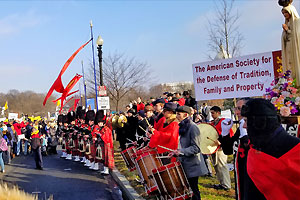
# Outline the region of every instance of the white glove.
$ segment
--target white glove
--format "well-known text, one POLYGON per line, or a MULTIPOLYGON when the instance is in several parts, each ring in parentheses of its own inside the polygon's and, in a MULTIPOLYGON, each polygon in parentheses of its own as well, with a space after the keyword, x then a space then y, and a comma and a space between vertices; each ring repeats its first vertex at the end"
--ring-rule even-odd
POLYGON ((221 123, 222 132, 221 133, 222 136, 225 136, 229 134, 231 127, 232 129, 233 123, 232 119, 226 118, 228 119, 224 119, 221 123))
POLYGON ((243 127, 245 122, 244 119, 241 119, 239 122, 240 135, 239 138, 241 138, 245 136, 246 134, 247 136, 247 130, 244 128, 243 127))

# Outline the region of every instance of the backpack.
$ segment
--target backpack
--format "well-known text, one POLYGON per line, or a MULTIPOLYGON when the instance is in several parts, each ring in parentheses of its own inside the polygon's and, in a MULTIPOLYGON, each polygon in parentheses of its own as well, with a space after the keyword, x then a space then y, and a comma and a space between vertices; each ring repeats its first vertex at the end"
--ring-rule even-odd
POLYGON ((0 143, 0 151, 7 151, 8 149, 7 143, 5 139, 3 138, 1 138, 0 143))

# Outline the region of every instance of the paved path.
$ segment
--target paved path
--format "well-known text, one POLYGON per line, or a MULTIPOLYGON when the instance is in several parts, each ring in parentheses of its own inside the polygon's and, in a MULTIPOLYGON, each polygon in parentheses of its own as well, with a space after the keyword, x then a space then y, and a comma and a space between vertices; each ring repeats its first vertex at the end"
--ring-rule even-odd
POLYGON ((118 200, 123 199, 120 197, 119 190, 110 176, 103 176, 98 172, 90 170, 81 163, 65 160, 59 157, 59 155, 52 155, 43 157, 44 165, 44 170, 36 170, 33 155, 23 156, 14 158, 11 165, 5 165, 6 174, 0 174, 0 179, 17 185, 29 193, 35 193, 39 194, 39 199, 48 199, 52 194, 54 200, 118 200))

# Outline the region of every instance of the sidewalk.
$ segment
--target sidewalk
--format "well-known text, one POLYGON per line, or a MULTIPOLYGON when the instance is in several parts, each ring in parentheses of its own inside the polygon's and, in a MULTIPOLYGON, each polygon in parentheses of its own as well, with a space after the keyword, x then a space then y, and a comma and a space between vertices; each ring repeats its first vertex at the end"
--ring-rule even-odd
POLYGON ((130 184, 129 182, 124 175, 122 175, 116 168, 110 173, 115 182, 117 183, 119 187, 122 192, 123 195, 122 195, 125 200, 141 200, 145 199, 141 197, 134 189, 130 184))

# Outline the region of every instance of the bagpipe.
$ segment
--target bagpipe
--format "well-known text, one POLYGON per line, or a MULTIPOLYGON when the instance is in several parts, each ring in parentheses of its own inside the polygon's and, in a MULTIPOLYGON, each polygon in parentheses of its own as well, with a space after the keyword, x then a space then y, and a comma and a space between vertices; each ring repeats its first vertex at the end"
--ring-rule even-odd
POLYGON ((89 127, 86 127, 84 128, 83 129, 84 138, 86 142, 85 150, 85 154, 90 155, 91 153, 91 146, 93 143, 92 130, 91 132, 92 128, 91 129, 90 131, 88 128, 89 127))
POLYGON ((96 159, 101 160, 103 160, 103 155, 104 141, 102 139, 100 134, 96 134, 98 135, 96 136, 97 140, 95 141, 96 153, 96 159))

